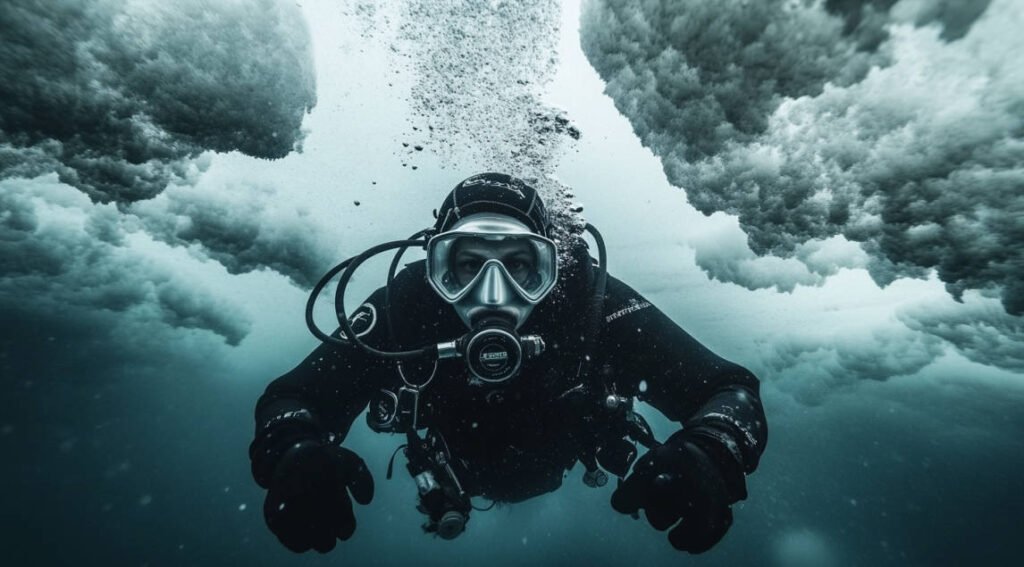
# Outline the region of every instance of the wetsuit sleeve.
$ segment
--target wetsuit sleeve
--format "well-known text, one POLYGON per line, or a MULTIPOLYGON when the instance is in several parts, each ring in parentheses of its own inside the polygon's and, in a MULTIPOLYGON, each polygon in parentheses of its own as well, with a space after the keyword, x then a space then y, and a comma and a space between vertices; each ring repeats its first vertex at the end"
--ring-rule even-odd
MULTIPOLYGON (((271 382, 257 402, 255 410, 256 434, 250 449, 254 478, 265 487, 281 454, 297 441, 310 439, 339 442, 345 438, 354 420, 365 408, 373 391, 387 369, 385 362, 353 346, 349 347, 324 343, 320 345, 296 367, 271 382)), ((379 348, 383 347, 387 336, 386 325, 382 319, 383 289, 376 292, 351 315, 349 321, 355 333, 366 343, 379 348)), ((338 329, 332 335, 338 337, 342 334, 338 329)))
POLYGON ((605 331, 602 342, 614 374, 620 377, 617 383, 657 409, 667 417, 681 424, 691 440, 697 440, 720 466, 737 500, 746 497, 743 477, 756 469, 767 440, 767 426, 759 394, 759 382, 753 374, 741 366, 721 358, 700 343, 639 294, 618 280, 609 277, 605 306, 605 331))

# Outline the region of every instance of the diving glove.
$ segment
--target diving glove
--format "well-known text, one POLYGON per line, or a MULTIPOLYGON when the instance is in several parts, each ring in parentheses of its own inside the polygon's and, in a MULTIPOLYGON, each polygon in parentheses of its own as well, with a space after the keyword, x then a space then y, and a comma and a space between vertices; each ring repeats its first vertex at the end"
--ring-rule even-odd
POLYGON ((743 475, 737 464, 722 460, 723 452, 710 445, 710 441, 696 430, 686 429, 673 435, 663 444, 653 448, 638 460, 631 475, 621 482, 611 497, 612 507, 621 513, 637 516, 639 509, 644 509, 648 522, 657 530, 664 531, 670 528, 668 539, 674 548, 696 554, 706 551, 720 541, 732 524, 731 504, 746 497, 743 475), (736 485, 737 474, 740 485, 736 485))
POLYGON ((258 483, 268 489, 264 505, 264 517, 269 528, 287 548, 297 553, 314 549, 323 554, 334 548, 337 540, 348 540, 357 526, 350 498, 365 506, 372 501, 374 490, 373 479, 363 460, 352 451, 332 443, 324 442, 312 437, 301 439, 277 431, 277 442, 287 442, 287 448, 280 452, 267 448, 266 436, 255 441, 250 451, 253 461, 253 473, 258 483))

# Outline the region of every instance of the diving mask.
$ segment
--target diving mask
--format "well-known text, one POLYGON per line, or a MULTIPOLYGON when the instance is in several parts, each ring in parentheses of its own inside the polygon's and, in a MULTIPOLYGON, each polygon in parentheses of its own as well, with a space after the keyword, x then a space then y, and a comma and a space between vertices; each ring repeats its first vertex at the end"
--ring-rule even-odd
POLYGON ((463 322, 472 330, 486 320, 502 320, 514 330, 523 324, 536 304, 545 298, 557 281, 557 248, 551 240, 531 232, 525 224, 505 215, 482 213, 461 219, 450 230, 432 237, 427 244, 426 266, 428 282, 443 300, 452 305, 463 322))

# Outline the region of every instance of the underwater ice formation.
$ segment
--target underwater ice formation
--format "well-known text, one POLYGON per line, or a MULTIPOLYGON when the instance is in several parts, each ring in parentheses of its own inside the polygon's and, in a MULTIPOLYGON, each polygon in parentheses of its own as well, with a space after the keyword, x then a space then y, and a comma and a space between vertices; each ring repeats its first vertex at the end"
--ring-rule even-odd
POLYGON ((283 202, 280 194, 271 187, 229 185, 212 190, 208 187, 183 185, 170 187, 156 198, 132 204, 127 210, 138 217, 139 222, 153 238, 174 246, 192 247, 200 254, 216 261, 233 274, 269 269, 288 277, 296 286, 310 289, 320 277, 325 268, 335 260, 334 241, 319 230, 311 229, 308 210, 283 202))
POLYGON ((979 292, 966 292, 962 304, 945 306, 919 305, 906 309, 899 313, 900 320, 912 329, 942 338, 952 344, 967 358, 974 361, 1015 371, 1024 371, 1024 318, 1007 314, 1001 307, 995 294, 987 294, 979 292))
POLYGON ((50 179, 0 181, 0 311, 12 310, 31 313, 30 319, 62 321, 72 319, 82 321, 104 319, 103 325, 126 328, 158 321, 169 327, 206 330, 220 336, 229 344, 238 344, 248 332, 250 323, 238 304, 226 301, 181 271, 179 260, 170 254, 153 253, 149 246, 152 241, 133 226, 139 221, 135 216, 121 214, 113 204, 93 204, 86 196, 59 182, 51 175, 50 179), (114 319, 101 317, 111 313, 119 315, 114 319))
POLYGON ((193 180, 202 166, 193 159, 205 151, 237 151, 260 158, 281 158, 302 143, 301 121, 315 103, 315 80, 309 34, 299 8, 293 2, 274 0, 205 2, 198 0, 172 2, 117 0, 44 2, 12 0, 0 3, 0 173, 0 178, 33 177, 51 172, 99 202, 131 202, 153 197, 172 182, 193 180))
MULTIPOLYGON (((801 259, 802 247, 837 237, 858 243, 868 257, 866 267, 881 286, 901 277, 922 277, 934 270, 955 298, 970 288, 998 294, 1007 313, 1024 315, 1024 68, 1017 63, 1024 46, 1022 5, 1009 0, 973 3, 946 1, 796 2, 591 0, 584 6, 581 39, 588 58, 607 83, 606 90, 642 141, 659 156, 670 182, 686 190, 690 202, 707 215, 720 210, 737 216, 755 254, 801 259)), ((752 288, 778 285, 759 278, 764 272, 716 267, 718 275, 752 288)), ((827 276, 831 268, 820 263, 807 269, 827 276)))
POLYGON ((171 258, 152 253, 155 239, 217 261, 233 273, 269 268, 306 287, 329 260, 323 246, 299 228, 302 212, 286 206, 271 206, 271 190, 193 187, 209 162, 207 151, 237 151, 259 158, 281 158, 301 146, 303 117, 315 104, 315 77, 309 33, 298 5, 283 0, 158 2, 150 0, 118 0, 45 2, 17 0, 0 4, 0 178, 5 193, 0 215, 4 259, 0 266, 0 303, 35 311, 41 318, 52 309, 66 309, 88 319, 90 313, 113 312, 160 321, 174 327, 206 329, 237 345, 250 326, 240 309, 178 273, 171 258), (19 303, 20 294, 30 294, 35 300, 19 303), (76 197, 68 185, 84 193, 76 197))

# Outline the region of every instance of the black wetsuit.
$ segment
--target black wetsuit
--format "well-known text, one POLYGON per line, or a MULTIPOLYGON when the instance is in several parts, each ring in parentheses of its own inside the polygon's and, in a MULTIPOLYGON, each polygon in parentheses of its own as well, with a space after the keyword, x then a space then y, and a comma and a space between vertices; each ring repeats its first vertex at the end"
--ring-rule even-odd
MULTIPOLYGON (((536 308, 519 333, 542 335, 548 348, 540 357, 524 362, 521 373, 503 386, 472 385, 463 360, 441 360, 431 382, 422 391, 417 425, 442 433, 469 493, 503 501, 518 501, 559 488, 566 470, 605 437, 623 437, 616 420, 603 415, 592 396, 579 395, 581 380, 601 380, 619 396, 641 399, 684 426, 697 423, 726 475, 739 476, 755 470, 768 434, 755 376, 745 369, 712 353, 627 285, 609 276, 599 338, 586 378, 580 376, 592 276, 587 276, 564 276, 552 294, 536 308)), ((299 413, 311 418, 323 434, 342 441, 354 420, 382 390, 397 391, 403 382, 394 362, 376 358, 356 348, 324 344, 296 367, 270 384, 256 406, 257 432, 283 415, 299 413)), ((425 281, 423 262, 410 264, 398 274, 390 290, 390 334, 384 287, 374 292, 353 318, 353 328, 366 343, 383 349, 410 348, 452 340, 467 331, 451 307, 440 300, 425 281)), ((430 376, 432 367, 405 366, 406 379, 419 383, 430 376)))

